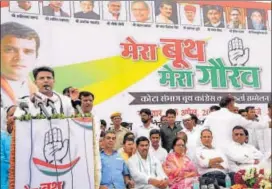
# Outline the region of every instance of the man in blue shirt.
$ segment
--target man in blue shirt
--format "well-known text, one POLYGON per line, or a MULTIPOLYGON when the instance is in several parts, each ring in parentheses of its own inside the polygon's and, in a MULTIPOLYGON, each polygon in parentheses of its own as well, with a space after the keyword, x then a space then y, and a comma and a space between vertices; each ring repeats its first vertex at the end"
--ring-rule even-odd
POLYGON ((126 187, 131 188, 135 187, 134 186, 134 182, 129 178, 129 173, 128 168, 125 163, 123 159, 120 156, 118 152, 113 150, 115 142, 116 142, 116 136, 114 131, 110 130, 106 132, 104 139, 104 148, 102 152, 101 153, 101 162, 102 166, 101 173, 102 177, 100 185, 100 189, 126 189, 126 187))
POLYGON ((0 150, 1 148, 0 159, 1 177, 1 189, 8 189, 8 183, 9 177, 8 179, 9 173, 9 168, 10 164, 9 162, 10 154, 10 150, 11 136, 6 132, 1 130, 1 138, 0 136, 1 145, 0 150))

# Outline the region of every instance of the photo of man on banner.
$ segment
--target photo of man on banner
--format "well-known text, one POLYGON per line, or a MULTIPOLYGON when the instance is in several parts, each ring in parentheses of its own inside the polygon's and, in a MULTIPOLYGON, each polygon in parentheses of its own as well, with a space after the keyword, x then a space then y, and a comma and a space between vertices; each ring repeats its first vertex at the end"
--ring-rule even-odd
POLYGON ((21 97, 26 96, 37 91, 36 87, 29 77, 29 74, 34 67, 39 54, 40 38, 37 32, 31 28, 27 26, 14 22, 9 22, 1 24, 1 95, 4 107, 16 104, 16 100, 21 97))

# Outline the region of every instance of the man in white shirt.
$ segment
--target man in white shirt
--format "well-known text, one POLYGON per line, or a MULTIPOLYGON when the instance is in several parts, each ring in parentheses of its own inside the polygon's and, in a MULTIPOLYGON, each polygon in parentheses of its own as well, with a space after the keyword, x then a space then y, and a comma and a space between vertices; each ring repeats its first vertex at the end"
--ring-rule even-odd
POLYGON ((184 19, 183 22, 182 20, 183 24, 193 25, 197 25, 196 12, 197 8, 193 5, 190 4, 186 5, 184 7, 184 14, 186 19, 184 19))
MULTIPOLYGON (((48 102, 50 101, 54 104, 56 113, 60 114, 64 114, 65 116, 69 116, 74 115, 75 112, 70 99, 75 100, 78 98, 78 93, 72 94, 71 99, 68 97, 53 91, 53 89, 55 81, 55 75, 54 70, 49 67, 40 67, 33 70, 33 74, 35 81, 35 83, 38 88, 39 92, 36 93, 28 99, 29 103, 29 108, 30 114, 36 116, 36 115, 41 113, 41 109, 38 107, 37 103, 38 101, 43 103, 50 117, 53 113, 53 109, 49 106, 48 102)), ((15 113, 16 116, 20 116, 22 113, 17 109, 15 113)))
MULTIPOLYGON (((248 143, 252 145, 256 148, 257 148, 262 151, 263 148, 262 145, 261 139, 262 138, 264 137, 258 136, 257 137, 256 129, 247 128, 248 132, 248 143), (260 137, 261 137, 261 138, 258 138, 260 137)), ((246 119, 249 120, 250 120, 254 122, 258 122, 257 116, 255 111, 255 107, 253 106, 249 106, 245 108, 245 110, 247 113, 246 119)), ((263 133, 264 129, 259 131, 262 131, 258 134, 261 135, 263 134, 261 133, 263 133)))
POLYGON ((32 4, 33 2, 35 6, 36 5, 37 5, 39 4, 35 4, 39 2, 23 1, 19 0, 18 2, 17 0, 17 6, 13 7, 12 7, 11 11, 13 12, 28 13, 34 13, 39 14, 38 7, 39 6, 36 6, 34 7, 38 9, 36 10, 34 10, 32 4))
POLYGON ((37 88, 34 84, 30 79, 29 74, 34 67, 38 57, 38 53, 40 45, 40 39, 38 33, 30 27, 14 22, 7 22, 2 24, 1 25, 1 77, 1 99, 3 103, 3 107, 8 107, 12 105, 17 104, 17 100, 22 97, 30 95, 32 93, 37 92, 37 88))
POLYGON ((220 104, 221 109, 217 111, 211 113, 207 116, 203 125, 203 129, 207 128, 211 130, 213 134, 213 138, 215 146, 219 148, 223 151, 224 149, 232 140, 231 136, 233 127, 240 125, 246 128, 252 128, 261 129, 268 128, 269 126, 268 122, 261 122, 263 123, 257 122, 257 123, 246 119, 240 115, 239 114, 235 114, 232 112, 234 108, 234 102, 235 104, 234 98, 230 96, 226 96, 221 99, 220 104))
POLYGON ((220 186, 225 187, 225 178, 228 171, 229 166, 228 165, 228 161, 226 157, 223 152, 220 151, 220 150, 213 147, 212 142, 213 137, 211 131, 207 129, 206 129, 201 132, 201 141, 202 145, 196 149, 196 156, 199 174, 203 177, 215 178, 220 186))
POLYGON ((108 1, 107 7, 108 9, 104 11, 104 19, 107 20, 116 20, 116 21, 120 20, 124 20, 126 19, 122 19, 120 18, 124 15, 121 15, 121 13, 122 3, 119 1, 108 1))
POLYGON ((161 147, 160 142, 161 137, 160 132, 160 130, 156 129, 154 129, 150 131, 150 137, 151 145, 149 151, 153 156, 155 156, 162 164, 165 161, 168 154, 166 150, 165 149, 161 147))
POLYGON ((186 152, 189 158, 194 162, 196 162, 195 154, 196 150, 197 145, 198 147, 199 141, 199 137, 200 133, 198 128, 194 127, 194 123, 191 116, 188 114, 184 116, 183 117, 183 123, 184 127, 183 131, 187 136, 188 140, 186 145, 187 147, 187 152, 186 152))
POLYGON ((144 137, 149 138, 150 131, 153 129, 159 129, 159 127, 155 125, 151 124, 152 116, 151 110, 149 109, 141 109, 140 112, 141 120, 143 124, 139 127, 133 129, 133 133, 134 133, 136 139, 142 136, 146 136, 144 137))
POLYGON ((142 136, 136 140, 137 150, 136 154, 133 155, 128 161, 128 166, 131 176, 135 183, 135 188, 140 189, 166 189, 168 186, 168 181, 167 177, 163 171, 161 163, 155 157, 148 153, 149 149, 149 141, 147 137, 142 136))
MULTIPOLYGON (((264 148, 260 149, 264 154, 272 155, 271 154, 271 142, 272 137, 271 135, 272 133, 271 128, 266 128, 263 130, 257 130, 256 132, 260 145, 264 148)), ((265 123, 266 122, 270 122, 271 125, 272 113, 272 102, 269 102, 268 105, 268 112, 266 116, 260 117, 260 121, 265 123)))
POLYGON ((228 144, 225 153, 229 161, 230 171, 235 172, 236 172, 242 169, 245 169, 253 167, 258 167, 258 165, 262 159, 264 155, 253 146, 245 143, 246 138, 244 128, 240 126, 236 126, 233 128, 232 135, 233 141, 228 144))
POLYGON ((171 18, 173 11, 173 4, 169 3, 171 2, 164 1, 162 2, 161 3, 159 9, 160 10, 160 14, 156 16, 156 21, 157 23, 166 24, 173 24, 173 20, 172 22, 171 18))
POLYGON ((150 16, 152 13, 152 12, 149 7, 147 3, 148 2, 142 1, 133 1, 131 4, 131 11, 134 18, 134 19, 131 20, 134 21, 144 23, 148 23, 152 21, 150 17, 150 16))

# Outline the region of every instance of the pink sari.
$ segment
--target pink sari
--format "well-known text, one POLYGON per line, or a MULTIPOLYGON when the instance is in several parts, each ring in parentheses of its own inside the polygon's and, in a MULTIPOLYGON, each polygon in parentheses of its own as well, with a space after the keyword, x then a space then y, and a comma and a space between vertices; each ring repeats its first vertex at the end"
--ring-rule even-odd
POLYGON ((189 189, 193 188, 193 181, 198 180, 198 176, 199 176, 196 168, 192 161, 186 156, 182 156, 182 161, 178 161, 178 156, 173 152, 168 155, 166 160, 164 164, 163 165, 164 170, 167 175, 169 179, 169 185, 171 189, 189 189))

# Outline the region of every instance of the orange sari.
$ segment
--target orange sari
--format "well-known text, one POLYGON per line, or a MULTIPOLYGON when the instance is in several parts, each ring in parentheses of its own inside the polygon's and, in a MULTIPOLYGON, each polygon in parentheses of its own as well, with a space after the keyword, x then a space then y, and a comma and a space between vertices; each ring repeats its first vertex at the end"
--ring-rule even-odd
POLYGON ((183 156, 181 162, 177 157, 177 156, 174 152, 169 154, 168 154, 167 158, 164 164, 163 165, 164 170, 167 175, 169 179, 169 185, 171 189, 189 189, 193 187, 193 182, 197 180, 198 180, 198 173, 196 168, 194 164, 187 156, 183 156))

